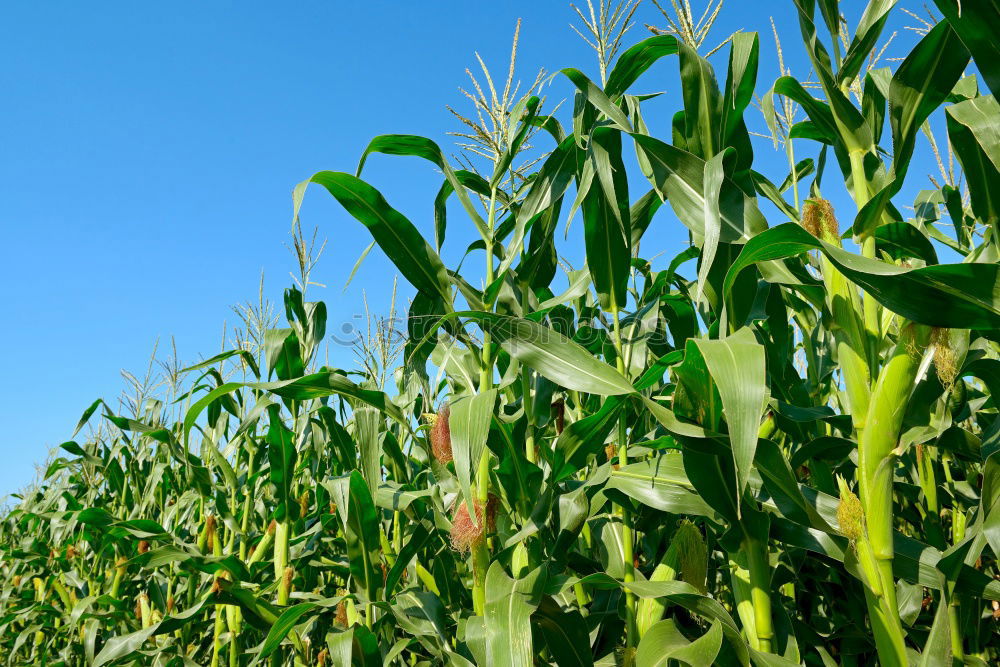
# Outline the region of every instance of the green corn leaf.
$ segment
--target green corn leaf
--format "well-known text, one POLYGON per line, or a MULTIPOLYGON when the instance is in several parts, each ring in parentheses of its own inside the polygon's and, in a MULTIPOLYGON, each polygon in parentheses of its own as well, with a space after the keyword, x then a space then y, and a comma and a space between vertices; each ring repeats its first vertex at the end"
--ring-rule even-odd
MULTIPOLYGON (((647 136, 632 134, 637 146, 648 158, 652 166, 654 175, 652 185, 671 206, 680 221, 699 237, 704 237, 705 187, 704 183, 705 161, 692 154, 647 136)), ((724 178, 720 191, 719 206, 721 224, 720 231, 720 241, 726 243, 738 242, 759 233, 767 228, 767 222, 759 210, 755 200, 744 193, 729 178, 724 178)))
POLYGON ((629 246, 631 235, 629 230, 630 216, 625 170, 621 157, 621 134, 608 128, 598 128, 593 133, 591 143, 594 169, 601 187, 591 187, 585 195, 582 206, 587 264, 602 306, 611 312, 618 312, 625 304, 630 268, 631 250, 629 246))
POLYGON ((415 636, 433 637, 441 645, 446 646, 450 640, 445 629, 447 623, 445 619, 446 611, 441 601, 437 595, 431 592, 421 591, 409 591, 397 595, 391 609, 397 620, 402 627, 415 636))
POLYGON ((289 380, 265 383, 226 383, 214 389, 192 405, 185 415, 183 424, 184 440, 186 444, 190 430, 206 407, 219 398, 242 387, 271 392, 283 398, 295 400, 305 400, 333 395, 339 395, 358 400, 374 407, 401 424, 409 425, 402 413, 383 392, 363 389, 339 373, 324 370, 320 372, 289 380))
POLYGON ((236 555, 220 557, 202 555, 194 549, 181 545, 167 545, 153 549, 130 560, 131 562, 151 569, 174 563, 182 564, 184 568, 208 574, 227 572, 237 580, 251 580, 250 574, 236 555))
POLYGON ((579 344, 550 328, 530 320, 491 313, 472 311, 451 312, 439 321, 439 325, 448 319, 467 318, 477 323, 492 334, 493 338, 510 355, 556 384, 573 390, 610 396, 634 392, 633 386, 616 369, 597 359, 579 344))
POLYGON ((659 582, 637 581, 623 585, 641 598, 661 598, 670 603, 679 605, 700 616, 719 624, 725 637, 744 665, 749 658, 749 650, 736 624, 719 602, 698 592, 693 586, 682 581, 667 581, 659 582))
POLYGON ((104 404, 103 399, 97 399, 85 410, 70 437, 75 437, 80 430, 89 420, 96 411, 100 405, 104 404))
POLYGON ((326 644, 333 665, 357 665, 361 667, 380 667, 383 663, 378 641, 374 633, 363 625, 354 625, 346 630, 340 632, 328 634, 326 644))
MULTIPOLYGON (((858 32, 845 57, 838 76, 834 78, 828 52, 817 36, 813 18, 814 0, 794 0, 798 10, 801 30, 811 62, 828 101, 836 131, 830 138, 838 138, 845 152, 865 154, 874 151, 874 140, 872 131, 863 117, 844 92, 842 84, 853 80, 856 76, 861 63, 868 55, 884 24, 887 11, 896 0, 872 0, 867 8, 858 32)), ((812 121, 817 121, 810 112, 810 108, 802 104, 812 121)))
POLYGON ((878 226, 875 231, 876 249, 877 253, 884 252, 894 259, 915 258, 920 259, 930 265, 938 263, 937 253, 930 239, 918 228, 914 225, 902 222, 895 222, 878 226))
POLYGON ((969 54, 947 22, 941 22, 936 25, 917 45, 898 68, 891 81, 888 97, 890 121, 893 140, 893 170, 896 181, 901 185, 912 154, 919 128, 933 111, 940 106, 960 78, 969 60, 969 54))
POLYGON ((557 461, 553 466, 555 477, 557 481, 567 478, 586 465, 588 457, 602 450, 609 434, 616 423, 623 403, 614 397, 610 397, 602 406, 600 410, 569 425, 556 440, 555 447, 557 461))
POLYGON ((765 357, 764 348, 757 341, 750 329, 742 329, 736 333, 721 340, 709 340, 699 339, 687 342, 686 354, 700 354, 720 394, 723 412, 729 428, 733 456, 736 468, 736 485, 737 497, 741 496, 747 483, 757 444, 757 434, 760 424, 760 419, 767 400, 765 357))
MULTIPOLYGON (((813 137, 832 144, 838 136, 838 130, 834 119, 833 112, 828 104, 811 96, 797 80, 789 76, 783 76, 776 81, 773 88, 774 93, 784 95, 800 105, 808 116, 813 128, 813 132, 819 133, 819 137, 813 137)), ((795 133, 791 131, 790 136, 795 137, 795 133)), ((799 127, 800 123, 792 128, 799 127)))
POLYGON ((269 378, 273 373, 280 380, 288 380, 301 377, 304 371, 304 364, 301 357, 299 340, 293 330, 289 329, 270 329, 265 332, 264 343, 265 357, 267 361, 267 369, 269 378))
POLYGON ((764 176, 756 171, 751 171, 751 178, 755 191, 770 201, 783 213, 791 220, 799 220, 800 216, 798 211, 794 209, 792 205, 784 199, 778 187, 772 182, 764 176))
POLYGON ((692 667, 713 664, 721 648, 723 639, 722 624, 715 620, 707 632, 693 641, 684 636, 677 627, 673 620, 668 619, 658 622, 649 629, 637 648, 636 667, 667 667, 673 660, 692 667))
MULTIPOLYGON (((447 228, 447 200, 455 191, 452 180, 446 178, 439 190, 434 201, 435 241, 435 246, 439 254, 444 242, 447 228)), ((478 174, 465 170, 456 170, 453 177, 463 186, 484 197, 489 197, 491 193, 490 184, 478 174)))
POLYGON ((721 231, 721 218, 719 200, 724 179, 725 179, 724 164, 727 155, 733 153, 732 149, 727 148, 725 152, 717 154, 705 163, 704 184, 705 190, 703 194, 704 207, 704 236, 695 297, 696 302, 701 302, 704 287, 708 281, 708 274, 713 265, 718 248, 721 231))
POLYGON ((195 365, 187 367, 180 371, 181 373, 208 368, 233 357, 238 355, 242 362, 249 367, 256 377, 260 378, 260 373, 256 361, 251 353, 245 350, 231 350, 216 355, 205 361, 195 365))
POLYGON ((1000 269, 996 264, 943 264, 914 269, 909 269, 853 254, 819 240, 794 223, 786 223, 759 235, 746 244, 726 275, 723 291, 728 295, 740 272, 752 263, 795 256, 814 250, 821 250, 842 273, 872 296, 886 308, 915 322, 932 326, 971 329, 993 329, 1000 325, 1000 269))
POLYGON ((891 81, 887 95, 894 150, 892 169, 887 181, 865 206, 853 225, 853 234, 860 237, 870 234, 878 225, 889 199, 901 188, 913 153, 918 131, 931 113, 940 106, 959 80, 969 59, 968 53, 948 24, 944 22, 938 24, 922 39, 897 70, 891 81))
POLYGON ((498 188, 501 182, 505 177, 513 159, 520 151, 530 129, 534 126, 533 121, 541 100, 536 96, 532 96, 510 112, 512 117, 520 123, 518 128, 510 142, 510 146, 501 157, 496 166, 490 182, 491 190, 498 188))
POLYGON ((888 67, 871 70, 865 75, 861 103, 862 113, 868 126, 872 128, 874 141, 878 143, 881 139, 887 107, 887 102, 892 74, 888 67))
POLYGON ((197 603, 186 610, 175 615, 169 616, 157 623, 141 630, 125 635, 116 636, 109 639, 95 658, 93 664, 97 667, 134 655, 150 637, 161 634, 165 634, 181 628, 198 616, 202 609, 212 601, 209 595, 205 595, 197 603))
POLYGON ((933 621, 930 632, 927 637, 923 650, 920 655, 919 667, 930 667, 934 665, 941 665, 950 663, 954 664, 952 657, 950 619, 947 601, 942 596, 937 603, 933 621))
POLYGON ((397 555, 396 561, 387 574, 385 588, 387 595, 392 595, 404 572, 416 556, 431 540, 434 536, 433 527, 427 522, 421 521, 409 535, 408 541, 397 555))
POLYGON ((651 223, 654 216, 661 206, 662 201, 655 189, 651 189, 631 206, 629 227, 631 235, 630 243, 632 247, 638 246, 644 233, 651 223))
POLYGON ((450 284, 445 268, 440 259, 408 219, 389 205, 376 189, 352 175, 340 172, 323 171, 296 186, 293 197, 296 217, 308 183, 317 183, 326 188, 344 207, 347 211, 368 228, 378 245, 413 286, 428 296, 438 296, 448 303, 452 301, 450 284))
POLYGON ((437 143, 427 138, 414 135, 382 135, 371 140, 360 158, 355 175, 360 178, 367 157, 372 153, 420 157, 433 163, 444 172, 446 179, 458 197, 463 207, 476 226, 482 238, 486 239, 487 233, 486 224, 482 219, 469 197, 464 186, 464 180, 458 177, 445 158, 437 143))
POLYGON ((544 130, 550 134, 558 145, 566 138, 565 133, 558 119, 553 116, 550 115, 546 116, 537 116, 531 119, 531 124, 544 130))
POLYGON ((375 494, 382 477, 382 444, 381 436, 384 429, 384 418, 382 413, 373 407, 362 406, 353 410, 353 440, 357 445, 360 456, 361 471, 371 494, 375 494))
POLYGON ((293 606, 283 611, 270 629, 260 649, 258 660, 269 657, 278 647, 295 625, 301 622, 302 617, 316 609, 317 605, 312 602, 305 602, 293 606))
POLYGON ((694 488, 684 470, 680 453, 667 451, 655 458, 631 464, 617 470, 613 470, 607 484, 607 488, 616 489, 633 499, 649 507, 673 514, 683 514, 706 517, 717 521, 719 517, 713 508, 704 501, 694 488))
POLYGON ((621 131, 631 132, 632 128, 627 116, 616 104, 609 99, 609 95, 604 92, 585 75, 575 68, 567 68, 559 71, 564 75, 576 86, 585 103, 591 105, 605 115, 618 126, 621 131))
POLYGON ((994 95, 1000 95, 1000 46, 996 38, 1000 28, 1000 2, 996 0, 978 0, 974 2, 962 2, 958 0, 935 0, 935 4, 956 32, 966 47, 971 52, 976 64, 986 83, 994 95))
POLYGON ((607 83, 605 87, 605 94, 614 101, 627 91, 636 80, 653 64, 662 57, 676 54, 678 50, 678 40, 672 35, 658 35, 641 41, 626 50, 619 57, 607 78, 607 83))
POLYGON ((946 108, 946 112, 949 138, 966 177, 973 212, 977 218, 994 229, 995 234, 1000 227, 1000 142, 1000 131, 995 120, 1000 112, 1000 106, 993 95, 971 99, 946 108))
POLYGON ((531 617, 540 602, 540 594, 545 581, 542 569, 536 569, 524 578, 514 579, 507 576, 499 562, 494 561, 486 575, 486 608, 485 612, 486 648, 489 664, 502 664, 514 667, 531 667, 534 663, 534 652, 531 628, 531 617))
POLYGON ((896 4, 897 0, 870 0, 855 31, 852 41, 845 55, 837 76, 838 85, 848 84, 856 78, 865 60, 870 54, 875 46, 889 16, 890 11, 896 4))
POLYGON ((358 586, 372 599, 380 587, 381 575, 376 575, 375 568, 376 557, 381 548, 379 541, 379 527, 376 509, 367 485, 360 473, 356 470, 347 475, 322 482, 334 500, 344 531, 351 574, 358 586))
POLYGON ((704 160, 709 160, 720 150, 720 133, 724 130, 722 116, 722 99, 712 66, 690 46, 680 43, 679 48, 680 72, 684 105, 686 150, 704 160))
POLYGON ((739 32, 734 34, 731 41, 729 65, 721 110, 723 119, 722 146, 729 146, 734 133, 738 127, 744 112, 753 99, 753 94, 757 75, 759 56, 759 41, 756 33, 739 32))
POLYGON ((298 506, 291 494, 291 489, 296 461, 298 456, 293 439, 294 434, 282 422, 279 405, 272 405, 268 407, 269 427, 267 434, 267 453, 270 466, 270 479, 277 502, 273 518, 278 521, 293 520, 297 517, 298 506))
POLYGON ((574 609, 562 609, 551 596, 544 596, 531 618, 533 625, 541 629, 541 633, 547 648, 558 667, 591 667, 594 663, 590 647, 590 640, 586 630, 585 622, 580 612, 574 609))

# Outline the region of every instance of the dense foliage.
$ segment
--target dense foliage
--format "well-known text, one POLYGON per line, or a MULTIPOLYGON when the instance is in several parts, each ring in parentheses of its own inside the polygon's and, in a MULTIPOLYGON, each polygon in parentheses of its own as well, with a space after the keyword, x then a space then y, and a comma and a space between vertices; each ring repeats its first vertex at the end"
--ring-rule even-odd
POLYGON ((999 3, 936 0, 943 19, 924 25, 910 54, 891 68, 871 66, 892 2, 873 0, 850 32, 835 0, 794 0, 814 83, 782 75, 764 92, 758 82, 758 35, 739 31, 718 54, 724 81, 699 49, 706 34, 682 5, 674 30, 621 47, 635 4, 605 2, 583 19, 600 56, 600 78, 564 68, 576 91, 566 128, 531 94, 475 95, 478 119, 466 121, 472 160, 457 167, 431 139, 389 134, 372 140, 355 174, 324 170, 295 189, 296 217, 308 182, 324 188, 367 229, 413 290, 398 357, 391 327, 380 325, 363 341, 358 372, 328 368, 316 360, 327 336, 325 304, 307 300, 310 248, 297 236, 303 279, 284 294, 284 329, 253 307, 237 348, 170 375, 159 396, 142 392, 121 409, 98 400, 84 413, 78 433, 0 523, 0 653, 9 664, 559 665, 892 665, 997 664, 1000 535, 1000 283, 997 234, 1000 221, 999 3), (360 175, 379 154, 423 157, 444 177, 434 199, 433 244, 360 175), (639 86, 662 89, 642 74, 659 59, 676 59, 681 76, 670 137, 649 136, 639 86), (940 155, 932 127, 947 128, 941 177, 909 207, 897 200, 929 171, 912 160, 924 132, 940 155), (788 175, 757 172, 748 124, 755 93, 788 175), (557 235, 579 213, 587 267, 560 273, 557 235), (440 254, 449 226, 472 224, 480 236, 457 269, 445 267, 440 254), (663 227, 680 222, 690 234, 685 248, 662 248, 663 227), (845 185, 855 209, 833 211, 845 185), (547 152, 531 161, 529 141, 547 152))

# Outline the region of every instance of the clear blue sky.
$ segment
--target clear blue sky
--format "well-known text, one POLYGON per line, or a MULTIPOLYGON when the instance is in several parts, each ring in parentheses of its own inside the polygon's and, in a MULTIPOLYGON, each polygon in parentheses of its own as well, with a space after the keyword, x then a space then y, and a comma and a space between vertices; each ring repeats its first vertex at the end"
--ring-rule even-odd
MULTIPOLYGON (((68 439, 83 409, 99 396, 112 402, 122 390, 121 368, 142 372, 157 338, 163 351, 175 335, 180 357, 191 364, 220 350, 223 322, 234 323, 230 305, 255 298, 261 269, 265 272, 267 294, 278 303, 294 263, 288 251, 292 186, 320 169, 353 170, 368 138, 381 133, 419 133, 451 147, 446 132, 460 128, 444 106, 470 109, 458 90, 477 49, 497 73, 505 72, 515 20, 523 18, 519 57, 520 79, 531 79, 538 68, 578 67, 596 76, 593 53, 567 26, 575 17, 563 0, 536 2, 350 2, 4 3, 0 10, 0 89, 3 93, 0 160, 0 276, 5 322, 0 332, 4 382, 0 383, 1 448, 0 497, 28 483, 50 448, 68 439)), ((374 250, 346 293, 341 290, 349 270, 371 236, 319 189, 306 197, 302 222, 330 241, 314 277, 329 286, 311 295, 328 301, 332 326, 360 313, 363 289, 374 309, 387 310, 393 268, 374 250)), ((799 77, 807 74, 791 0, 729 2, 715 30, 718 39, 739 28, 761 32, 760 93, 778 76, 768 14, 784 29, 786 57, 799 77)), ((431 203, 441 177, 419 160, 375 156, 365 176, 431 238, 431 203)), ((676 83, 677 59, 667 58, 647 74, 636 90, 669 92, 646 116, 654 131, 664 133, 670 113, 680 105, 676 83)), ((665 208, 646 240, 672 250, 686 234, 665 208)), ((444 258, 452 267, 472 234, 452 225, 444 258)), ((780 181, 783 160, 761 144, 756 164, 780 181)), ((651 3, 645 2, 630 41, 649 36, 641 23, 663 24, 651 3)), ((547 92, 550 102, 571 96, 568 82, 557 78, 547 92)), ((575 225, 565 246, 570 256, 580 257, 582 228, 575 225)), ((912 33, 900 33, 896 56, 913 42, 912 33)), ((857 16, 864 3, 844 2, 845 11, 857 16)), ((727 55, 713 58, 723 81, 727 55)))

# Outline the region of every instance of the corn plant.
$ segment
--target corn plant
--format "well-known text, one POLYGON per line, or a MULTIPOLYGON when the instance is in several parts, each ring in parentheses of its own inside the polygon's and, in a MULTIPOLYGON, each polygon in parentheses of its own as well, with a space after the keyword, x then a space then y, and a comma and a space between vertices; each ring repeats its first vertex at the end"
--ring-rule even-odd
POLYGON ((238 308, 243 324, 231 348, 186 369, 166 362, 159 394, 154 379, 135 380, 136 394, 122 409, 97 399, 35 485, 14 498, 1 523, 0 655, 10 664, 295 665, 988 665, 1000 659, 1000 444, 1000 270, 998 248, 1000 15, 998 3, 936 0, 942 19, 927 24, 907 56, 884 68, 873 61, 895 3, 873 0, 850 30, 836 0, 792 0, 814 84, 787 75, 761 83, 758 34, 744 29, 726 40, 714 63, 698 51, 707 30, 688 3, 674 3, 678 25, 625 47, 636 3, 604 3, 579 16, 597 44, 600 78, 567 67, 555 75, 574 91, 571 112, 545 113, 535 84, 523 96, 509 75, 503 95, 474 83, 476 115, 463 121, 460 165, 430 138, 389 133, 372 139, 352 171, 321 171, 294 189, 296 284, 284 292, 284 328, 265 299, 238 308), (305 242, 298 219, 308 185, 324 189, 367 230, 413 294, 402 325, 380 320, 357 345, 358 370, 334 368, 321 360, 328 339, 326 305, 305 297, 320 248, 305 242), (433 196, 433 230, 416 226, 363 177, 367 162, 400 155, 420 158, 442 178, 433 196), (667 136, 653 136, 642 111, 659 86, 647 69, 664 59, 677 61, 681 83, 667 136), (918 160, 931 124, 945 128, 954 165, 941 187, 916 191, 927 174, 918 160), (779 146, 751 139, 761 122, 779 142, 790 172, 766 175, 754 167, 754 152, 779 146), (456 268, 441 260, 449 226, 467 225, 479 235, 456 268), (584 239, 585 267, 573 270, 560 254, 563 226, 584 239), (688 244, 663 248, 666 226, 684 225, 688 244))

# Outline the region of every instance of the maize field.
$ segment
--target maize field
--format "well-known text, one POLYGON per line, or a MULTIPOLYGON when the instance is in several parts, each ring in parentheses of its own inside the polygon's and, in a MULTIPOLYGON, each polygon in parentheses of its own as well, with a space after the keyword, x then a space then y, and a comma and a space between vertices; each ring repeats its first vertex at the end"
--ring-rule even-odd
POLYGON ((561 108, 542 95, 542 77, 526 89, 474 78, 471 113, 459 112, 461 157, 430 138, 390 133, 373 138, 359 159, 343 155, 294 189, 292 207, 301 279, 284 292, 280 323, 261 307, 247 308, 247 328, 225 351, 186 368, 170 368, 159 388, 122 404, 95 400, 34 484, 7 504, 0 523, 0 658, 9 665, 593 666, 996 665, 1000 658, 1000 307, 1000 1, 936 0, 898 60, 878 60, 887 20, 902 10, 893 0, 870 0, 857 21, 842 20, 838 0, 780 0, 775 10, 795 15, 801 34, 781 35, 784 50, 800 49, 812 69, 806 78, 759 70, 760 51, 773 43, 767 24, 732 33, 713 53, 705 36, 722 2, 708 2, 704 16, 687 2, 642 4, 643 15, 665 26, 639 36, 636 0, 593 0, 569 15, 598 58, 550 77, 572 93, 561 108), (396 328, 382 321, 362 340, 355 369, 323 363, 332 325, 308 278, 315 259, 298 222, 306 187, 331 196, 393 264, 409 300, 396 328), (395 158, 440 177, 421 219, 410 220, 365 178, 367 163, 395 158), (472 229, 476 239, 452 268, 442 258, 449 230, 472 229), (561 254, 566 235, 580 239, 586 263, 575 270, 561 254), (665 63, 679 73, 680 88, 668 89, 653 74, 665 63), (673 117, 643 117, 654 101, 671 105, 673 117), (677 248, 663 244, 667 227, 685 230, 677 248), (771 150, 766 169, 753 160, 771 150))

